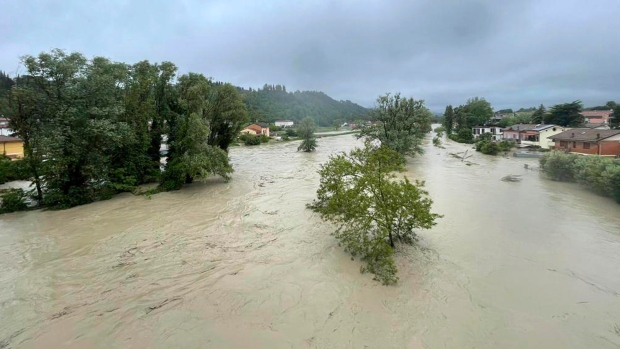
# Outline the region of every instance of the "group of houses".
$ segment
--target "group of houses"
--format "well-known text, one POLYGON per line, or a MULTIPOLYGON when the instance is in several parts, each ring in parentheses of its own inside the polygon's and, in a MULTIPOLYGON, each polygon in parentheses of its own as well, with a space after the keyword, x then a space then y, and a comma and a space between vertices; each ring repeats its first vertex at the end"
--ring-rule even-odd
POLYGON ((507 140, 515 142, 520 147, 538 147, 544 149, 552 149, 585 155, 595 155, 615 157, 620 157, 620 130, 612 130, 609 126, 609 120, 612 116, 612 111, 584 111, 582 114, 586 122, 581 128, 571 128, 548 124, 517 124, 504 128, 497 126, 476 126, 471 130, 475 139, 484 134, 490 134, 493 141, 507 140))

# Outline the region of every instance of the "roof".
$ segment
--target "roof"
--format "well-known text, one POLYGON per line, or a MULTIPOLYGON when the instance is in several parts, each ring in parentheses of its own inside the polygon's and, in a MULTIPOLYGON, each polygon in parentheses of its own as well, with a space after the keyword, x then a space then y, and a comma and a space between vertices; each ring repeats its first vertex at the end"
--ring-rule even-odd
POLYGON ((590 110, 586 111, 582 111, 581 113, 584 117, 595 118, 607 118, 614 112, 611 110, 590 110))
POLYGON ((538 131, 538 132, 552 127, 556 127, 556 125, 550 124, 516 124, 511 126, 503 130, 506 131, 538 131))
POLYGON ((555 135, 550 137, 550 139, 557 140, 582 141, 590 141, 594 142, 598 141, 620 134, 620 130, 606 130, 583 128, 576 128, 555 135))
POLYGON ((0 142, 4 143, 9 142, 19 142, 23 141, 19 138, 17 137, 12 137, 0 135, 0 142))
POLYGON ((603 129, 609 129, 609 126, 603 123, 586 123, 582 126, 585 128, 598 128, 603 127, 603 129))

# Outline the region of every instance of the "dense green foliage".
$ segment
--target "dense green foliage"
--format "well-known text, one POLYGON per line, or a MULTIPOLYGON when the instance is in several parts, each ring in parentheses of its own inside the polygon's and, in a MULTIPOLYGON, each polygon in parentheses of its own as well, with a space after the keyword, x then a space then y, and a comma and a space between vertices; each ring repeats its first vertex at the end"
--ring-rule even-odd
POLYGON ((508 127, 512 125, 523 123, 524 124, 528 124, 532 122, 532 114, 529 112, 519 112, 514 114, 516 115, 506 116, 503 118, 498 122, 498 126, 504 127, 508 127))
POLYGON ((4 72, 0 70, 0 117, 4 117, 8 115, 10 111, 9 107, 8 98, 7 98, 10 90, 15 83, 13 79, 12 79, 4 72))
POLYGON ((14 161, 4 155, 0 155, 0 184, 2 184, 10 181, 21 180, 28 180, 28 169, 26 168, 27 162, 19 159, 14 161))
POLYGON ((178 189, 183 183, 214 174, 229 178, 231 170, 226 150, 248 115, 236 89, 229 85, 216 85, 202 75, 189 73, 176 80, 176 67, 170 62, 155 64, 144 61, 131 65, 111 61, 101 56, 88 60, 81 54, 54 50, 48 53, 21 58, 28 74, 18 79, 9 92, 10 126, 24 142, 24 166, 35 185, 37 202, 52 208, 64 208, 107 198, 118 191, 129 191, 141 184, 161 179, 161 188, 165 190, 178 189), (163 176, 160 169, 160 147, 166 136, 169 147, 167 162, 163 176))
POLYGON ((613 129, 620 129, 620 105, 618 105, 613 108, 613 112, 612 116, 609 121, 610 127, 613 129))
POLYGON ((452 105, 448 105, 445 110, 444 115, 444 120, 443 125, 447 134, 451 135, 454 129, 454 125, 455 119, 454 111, 452 105))
POLYGON ((454 141, 461 143, 465 143, 469 144, 473 143, 474 139, 473 133, 472 133, 471 129, 465 128, 460 128, 457 133, 453 133, 449 135, 449 138, 454 141))
POLYGON ((266 85, 261 89, 239 89, 248 108, 251 120, 258 120, 271 123, 277 120, 292 120, 298 122, 306 117, 310 117, 320 126, 333 126, 336 120, 341 124, 342 120, 351 121, 359 119, 367 119, 369 110, 350 101, 336 101, 322 92, 314 91, 303 91, 287 92, 286 87, 279 85, 266 85))
POLYGON ((27 196, 25 192, 21 189, 9 189, 0 191, 0 201, 1 199, 0 208, 0 213, 7 213, 25 210, 28 208, 27 201, 27 196))
POLYGON ((402 98, 398 92, 397 94, 393 95, 388 94, 381 96, 377 100, 377 106, 372 113, 373 120, 377 121, 377 126, 368 126, 363 128, 358 136, 370 140, 376 140, 380 141, 382 145, 386 146, 404 155, 423 154, 422 141, 426 134, 431 131, 432 114, 424 105, 424 101, 411 98, 402 98))
POLYGON ((584 117, 580 113, 583 109, 581 101, 573 101, 575 102, 560 104, 556 105, 551 108, 549 113, 544 115, 544 122, 547 124, 553 124, 568 127, 577 127, 584 123, 584 117))
POLYGON ((536 124, 540 124, 544 121, 544 117, 546 113, 546 109, 542 103, 537 110, 533 113, 530 122, 536 124))
POLYGON ((297 130, 302 141, 297 150, 299 151, 302 150, 305 152, 311 152, 315 150, 317 145, 315 134, 316 127, 313 120, 309 117, 302 119, 297 130))
POLYGON ((514 145, 512 142, 505 140, 498 142, 493 141, 488 137, 481 137, 485 135, 482 135, 476 143, 476 151, 478 151, 488 155, 496 155, 501 152, 505 152, 510 150, 514 145))
POLYGON ((617 202, 620 203, 620 160, 598 156, 582 156, 556 151, 544 155, 540 161, 541 167, 552 180, 577 182, 589 189, 601 195, 614 197, 617 202))
POLYGON ((367 265, 361 270, 375 273, 376 279, 385 284, 397 283, 397 269, 393 259, 393 250, 396 241, 408 244, 414 243, 417 238, 414 229, 430 229, 440 216, 431 212, 432 200, 426 197, 422 182, 417 181, 413 183, 406 178, 398 180, 393 172, 404 170, 405 159, 400 153, 385 146, 376 148, 366 141, 364 148, 354 150, 347 154, 334 155, 320 168, 321 182, 317 194, 317 198, 309 207, 321 215, 322 219, 336 224, 337 228, 334 235, 352 256, 359 256, 367 265))
POLYGON ((244 134, 239 137, 239 139, 247 146, 260 145, 261 143, 261 139, 259 136, 248 134, 244 134))

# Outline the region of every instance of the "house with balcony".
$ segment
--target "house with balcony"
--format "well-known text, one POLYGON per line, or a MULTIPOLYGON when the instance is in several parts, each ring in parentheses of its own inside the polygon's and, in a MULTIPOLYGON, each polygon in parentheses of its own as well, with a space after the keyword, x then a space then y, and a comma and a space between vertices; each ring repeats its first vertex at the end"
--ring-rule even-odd
POLYGON ((615 157, 620 156, 620 130, 602 130, 586 128, 576 128, 552 136, 551 138, 555 143, 554 149, 561 150, 572 153, 584 155, 595 155, 615 157))
POLYGON ((556 125, 534 124, 516 124, 504 129, 503 132, 503 139, 515 141, 520 147, 539 147, 543 149, 550 149, 554 147, 554 142, 550 137, 559 133, 564 132, 566 128, 556 125))
POLYGON ((269 137, 270 135, 269 125, 265 123, 261 123, 257 122, 249 125, 245 127, 245 128, 241 130, 241 134, 249 134, 258 136, 263 135, 269 137))

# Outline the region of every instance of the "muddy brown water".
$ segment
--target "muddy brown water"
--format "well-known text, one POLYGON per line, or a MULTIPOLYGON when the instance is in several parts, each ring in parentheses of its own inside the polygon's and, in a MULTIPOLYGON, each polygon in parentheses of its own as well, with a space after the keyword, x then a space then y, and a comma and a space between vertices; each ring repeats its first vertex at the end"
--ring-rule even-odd
POLYGON ((620 205, 571 185, 544 180, 537 172, 524 169, 523 164, 536 165, 536 160, 492 157, 474 153, 470 167, 448 153, 466 150, 466 146, 450 143, 442 150, 427 144, 426 154, 409 162, 407 177, 425 179, 437 212, 446 216, 431 230, 421 232, 420 247, 398 249, 399 285, 386 288, 359 272, 359 261, 351 261, 329 234, 331 228, 305 208, 318 186, 317 167, 333 152, 351 149, 359 144, 350 135, 320 139, 316 154, 296 153, 297 142, 232 149, 231 156, 236 172, 228 184, 215 179, 191 185, 180 191, 155 195, 150 198, 122 194, 111 200, 62 211, 35 211, 0 216, 0 348, 618 348, 620 344, 620 205), (506 174, 522 174, 522 182, 500 182, 506 174))

